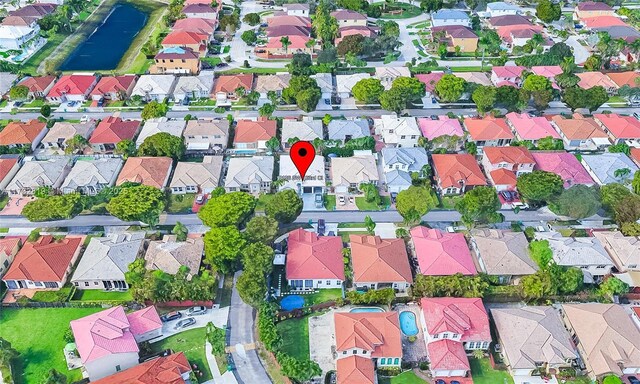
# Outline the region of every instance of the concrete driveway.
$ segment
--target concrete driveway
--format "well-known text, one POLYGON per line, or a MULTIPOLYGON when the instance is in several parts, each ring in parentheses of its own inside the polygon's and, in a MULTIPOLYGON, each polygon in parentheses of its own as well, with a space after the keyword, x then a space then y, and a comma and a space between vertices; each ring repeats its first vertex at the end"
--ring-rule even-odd
POLYGON ((196 321, 195 325, 182 329, 176 330, 174 328, 177 322, 188 317, 185 310, 178 311, 183 314, 182 319, 174 320, 169 322, 163 323, 163 332, 162 336, 150 341, 151 343, 159 341, 171 336, 187 330, 205 327, 211 321, 217 328, 225 328, 229 314, 229 307, 219 308, 208 309, 204 315, 194 316, 193 317, 196 321))
POLYGON ((580 44, 577 36, 571 36, 564 42, 573 49, 575 59, 575 63, 579 65, 583 63, 587 60, 590 55, 590 53, 587 48, 580 44))

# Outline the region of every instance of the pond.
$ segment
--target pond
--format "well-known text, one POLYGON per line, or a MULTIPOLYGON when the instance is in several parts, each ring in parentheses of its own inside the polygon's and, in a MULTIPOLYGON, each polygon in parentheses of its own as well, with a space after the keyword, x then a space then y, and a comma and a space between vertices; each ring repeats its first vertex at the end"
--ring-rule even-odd
POLYGON ((116 68, 135 37, 144 26, 148 18, 148 13, 128 3, 117 3, 103 23, 96 28, 92 34, 73 51, 58 69, 64 71, 87 70, 107 70, 116 68))

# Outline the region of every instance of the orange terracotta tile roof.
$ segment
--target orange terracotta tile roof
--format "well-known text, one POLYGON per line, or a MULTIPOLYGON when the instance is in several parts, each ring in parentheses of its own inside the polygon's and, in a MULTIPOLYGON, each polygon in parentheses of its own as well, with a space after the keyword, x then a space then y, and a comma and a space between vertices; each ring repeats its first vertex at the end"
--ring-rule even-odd
POLYGON ((140 128, 141 122, 137 120, 125 121, 118 117, 110 116, 107 118, 102 120, 97 126, 93 132, 89 140, 90 144, 116 144, 125 139, 132 140, 140 128))
POLYGON ((596 86, 601 86, 606 89, 611 88, 618 88, 617 84, 604 74, 600 72, 584 72, 582 73, 578 73, 576 74, 580 79, 578 86, 584 89, 589 89, 596 86))
POLYGON ((83 237, 72 237, 68 236, 59 241, 55 241, 51 235, 47 235, 41 237, 37 242, 26 242, 15 258, 9 269, 3 277, 3 281, 14 280, 28 280, 36 282, 61 282, 72 260, 75 253, 81 244, 83 237))
POLYGON ((167 178, 172 166, 172 159, 168 157, 129 157, 126 162, 119 175, 116 184, 119 185, 125 182, 134 182, 162 189, 167 181, 167 178))
POLYGON ((253 74, 241 74, 239 75, 224 75, 217 78, 215 84, 214 93, 222 92, 229 93, 234 93, 239 87, 243 87, 245 90, 250 91, 253 87, 253 74))
POLYGON ((485 147, 483 151, 486 157, 487 157, 491 164, 496 164, 504 162, 514 164, 535 164, 534 158, 526 147, 514 146, 508 146, 506 147, 485 147))
POLYGON ((286 261, 286 275, 288 279, 329 279, 344 280, 344 264, 342 254, 342 241, 340 237, 336 236, 319 236, 313 232, 306 231, 300 228, 289 233, 287 254, 286 261))
POLYGON ((460 188, 460 180, 465 180, 465 186, 476 186, 487 185, 485 177, 480 168, 473 155, 467 154, 433 154, 432 157, 435 172, 439 181, 440 187, 444 189, 451 187, 460 188))
POLYGON ((178 30, 170 32, 163 40, 161 45, 184 45, 201 44, 206 43, 209 37, 205 34, 196 33, 196 32, 178 30))
POLYGON ((42 123, 35 119, 25 122, 10 122, 0 133, 0 142, 2 145, 21 144, 31 144, 46 127, 46 123, 42 123))
POLYGON ((350 235, 354 282, 405 282, 412 283, 413 281, 407 253, 404 241, 401 239, 382 239, 378 236, 362 235, 350 235))
POLYGON ((64 95, 83 95, 88 94, 92 85, 96 79, 96 77, 92 75, 63 75, 56 83, 46 96, 49 97, 60 97, 64 95))
POLYGON ((606 76, 608 77, 616 84, 620 87, 627 85, 631 87, 640 87, 640 73, 633 71, 625 71, 627 72, 607 73, 606 76))
POLYGON ((516 186, 517 178, 514 172, 507 169, 501 168, 490 172, 491 179, 495 185, 503 185, 516 186))
MULTIPOLYGON (((201 33, 205 33, 209 35, 213 34, 215 27, 215 21, 207 19, 201 18, 186 18, 184 19, 177 20, 173 27, 174 31, 182 30, 187 31, 191 31, 201 33)), ((207 0, 205 0, 209 3, 211 3, 207 0)))
POLYGON ((247 120, 239 120, 237 123, 235 135, 234 139, 234 143, 254 143, 258 141, 267 141, 276 135, 276 130, 277 124, 275 120, 270 120, 262 119, 257 121, 247 120))
POLYGON ((19 82, 19 85, 23 85, 29 88, 29 92, 43 92, 53 82, 55 82, 56 78, 55 76, 38 76, 34 77, 28 77, 19 82))
POLYGON ((0 156, 0 183, 4 179, 18 162, 19 160, 19 156, 13 155, 8 155, 4 156, 0 156))
POLYGON ((472 118, 468 118, 464 120, 464 125, 471 137, 475 141, 486 141, 504 139, 513 139, 514 135, 508 125, 504 118, 485 117, 484 119, 472 118))
POLYGON ((630 157, 634 162, 640 166, 640 148, 639 148, 634 147, 630 148, 630 157))
POLYGON ((625 116, 612 113, 610 114, 594 114, 593 117, 598 121, 617 139, 640 139, 640 121, 632 116, 625 116))
POLYGON ((375 367, 372 359, 359 356, 352 356, 336 360, 337 374, 337 384, 375 384, 376 380, 375 367))
MULTIPOLYGON (((294 36, 289 36, 290 46, 289 44, 288 49, 302 49, 306 48, 307 42, 312 39, 307 36, 302 36, 296 35, 294 36)), ((266 48, 275 49, 279 48, 283 48, 283 46, 280 38, 276 37, 271 37, 268 41, 266 48)))
POLYGON ((165 357, 160 357, 156 359, 145 362, 131 368, 92 382, 95 384, 184 384, 185 382, 182 375, 191 371, 189 363, 183 352, 179 352, 165 357))
POLYGON ((16 247, 20 247, 22 243, 22 239, 19 237, 11 237, 9 238, 0 238, 0 254, 11 255, 16 247))
POLYGON ((126 92, 136 80, 136 75, 123 75, 121 76, 105 76, 101 78, 95 87, 90 94, 92 95, 101 96, 108 93, 117 93, 118 91, 122 91, 126 92))
POLYGON ((366 350, 371 352, 369 356, 374 357, 401 357, 403 353, 401 339, 401 335, 398 312, 374 312, 358 313, 336 312, 334 316, 336 345, 336 349, 339 353, 343 351, 348 351, 355 348, 361 350, 366 350))
POLYGON ((596 138, 607 138, 608 136, 593 118, 586 118, 579 114, 575 113, 571 119, 567 119, 560 115, 554 115, 551 120, 568 140, 584 140, 596 138))

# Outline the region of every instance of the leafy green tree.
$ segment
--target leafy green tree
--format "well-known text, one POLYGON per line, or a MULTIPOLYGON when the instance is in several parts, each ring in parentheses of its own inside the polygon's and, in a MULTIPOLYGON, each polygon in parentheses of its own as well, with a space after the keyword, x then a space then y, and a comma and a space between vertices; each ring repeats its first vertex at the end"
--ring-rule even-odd
POLYGON ((121 189, 120 193, 113 197, 106 206, 107 211, 112 215, 124 221, 141 221, 147 224, 152 225, 157 224, 160 213, 164 210, 165 204, 165 197, 162 191, 156 188, 144 185, 139 185, 121 189))
POLYGON ((248 45, 252 45, 258 41, 257 36, 254 30, 245 30, 241 35, 241 39, 248 45))
POLYGON ((375 304, 385 304, 389 305, 395 298, 395 291, 391 288, 384 288, 382 289, 375 289, 369 290, 364 294, 354 291, 348 292, 346 296, 352 304, 370 305, 375 304))
POLYGON ((392 87, 392 88, 384 92, 380 95, 379 100, 381 107, 386 110, 395 112, 399 113, 407 107, 407 100, 401 89, 392 87))
POLYGON ((296 103, 300 108, 308 112, 314 110, 321 96, 321 92, 315 79, 313 79, 308 76, 292 76, 289 83, 289 86, 283 90, 282 95, 283 100, 290 104, 296 103))
POLYGON ((439 10, 442 9, 443 5, 443 1, 441 0, 421 0, 420 3, 420 7, 423 12, 434 12, 439 10))
POLYGON ((417 274, 415 279, 412 291, 414 298, 429 297, 466 297, 470 298, 477 297, 483 297, 490 284, 482 276, 465 276, 460 273, 453 274, 455 275, 437 276, 417 274))
POLYGON ((541 0, 536 7, 536 16, 541 20, 546 23, 559 20, 562 14, 560 4, 555 4, 550 0, 541 0))
POLYGON ((319 88, 310 88, 303 90, 296 95, 296 104, 299 108, 305 112, 310 112, 314 111, 317 105, 320 100, 322 94, 319 88))
POLYGON ((275 324, 275 317, 277 309, 273 303, 269 303, 263 302, 260 306, 258 313, 257 320, 258 335, 260 340, 268 351, 275 352, 277 351, 282 343, 282 341, 275 324))
POLYGON ((525 276, 521 279, 521 284, 524 296, 528 298, 541 298, 547 296, 553 295, 555 292, 553 285, 552 279, 550 274, 544 273, 540 271, 535 272, 537 273, 531 275, 525 276))
POLYGON ((597 213, 601 206, 600 199, 600 192, 595 188, 582 185, 576 185, 568 189, 563 190, 559 197, 550 204, 550 208, 556 213, 562 216, 567 216, 576 219, 583 219, 592 216, 597 213))
POLYGON ((248 13, 243 17, 243 21, 251 26, 255 26, 259 24, 260 24, 260 15, 256 13, 248 13))
POLYGON ((613 215, 619 226, 625 223, 635 222, 640 219, 640 196, 633 194, 631 194, 623 200, 616 203, 613 207, 613 215))
POLYGON ((338 34, 338 23, 334 16, 330 15, 331 10, 330 6, 326 0, 321 0, 316 7, 315 17, 312 22, 312 25, 317 37, 322 40, 322 42, 325 47, 333 45, 333 41, 338 34))
POLYGON ((411 102, 419 100, 426 96, 426 85, 420 81, 416 78, 410 77, 397 77, 392 83, 392 88, 399 89, 405 96, 407 101, 411 102))
POLYGON ((134 156, 136 153, 136 149, 135 142, 129 139, 124 139, 117 143, 114 152, 116 154, 122 155, 124 159, 126 159, 130 156, 134 156))
POLYGON ((373 220, 369 215, 367 215, 364 221, 366 229, 369 234, 373 234, 375 230, 376 224, 373 220))
POLYGON ((604 281, 598 288, 598 293, 604 296, 622 295, 629 291, 629 285, 618 278, 614 276, 611 276, 604 281))
POLYGON ((517 188, 520 193, 526 200, 536 204, 541 204, 548 201, 562 192, 564 183, 561 177, 554 173, 536 170, 530 173, 526 173, 517 178, 517 188))
POLYGON ((280 147, 280 143, 277 137, 275 136, 273 137, 271 137, 265 144, 267 148, 268 149, 272 152, 277 152, 280 147))
POLYGON ((82 151, 90 145, 87 139, 81 135, 77 134, 70 138, 65 141, 65 154, 74 154, 80 151, 82 151))
POLYGON ((27 86, 21 85, 16 85, 10 88, 9 95, 10 99, 14 101, 26 100, 28 97, 29 89, 27 86))
POLYGON ((150 119, 164 117, 167 112, 167 107, 164 103, 160 103, 156 101, 152 101, 145 105, 142 112, 141 111, 141 116, 143 120, 148 120, 150 119))
POLYGON ((227 274, 236 271, 240 260, 241 253, 245 246, 246 242, 239 230, 234 226, 224 226, 220 227, 214 226, 204 235, 205 253, 204 261, 211 266, 213 270, 219 273, 227 274))
POLYGON ((172 234, 176 235, 176 240, 179 241, 185 241, 187 238, 188 233, 188 229, 185 225, 178 221, 172 229, 172 234))
POLYGON ((24 217, 33 222, 55 220, 70 219, 79 214, 82 210, 82 206, 81 195, 76 193, 51 196, 45 198, 41 198, 28 202, 23 209, 21 213, 24 217))
POLYGON ((8 367, 12 366, 13 362, 20 354, 12 347, 11 343, 3 338, 0 338, 0 367, 8 367))
POLYGON ((529 94, 525 91, 511 86, 504 85, 497 88, 496 99, 497 103, 502 105, 509 111, 518 111, 524 109, 529 98, 529 94))
POLYGON ((144 280, 147 270, 145 266, 146 262, 144 258, 137 258, 128 265, 128 269, 125 273, 125 281, 131 286, 135 286, 139 284, 144 280))
POLYGON ((260 305, 265 299, 267 291, 267 284, 266 277, 261 274, 253 274, 245 271, 238 278, 236 282, 236 288, 242 300, 246 303, 254 307, 260 305))
POLYGON ((540 150, 563 150, 564 148, 563 141, 560 139, 555 139, 550 136, 548 136, 538 140, 537 147, 540 150))
POLYGON ((297 382, 306 382, 313 378, 322 374, 322 370, 316 362, 308 359, 300 360, 284 353, 278 353, 277 356, 278 363, 280 364, 282 374, 297 382))
POLYGON ((606 376, 603 380, 603 384, 623 384, 623 381, 618 377, 614 375, 608 375, 610 376, 606 376))
POLYGON ((368 8, 369 4, 366 0, 338 0, 337 3, 338 7, 351 10, 358 11, 366 10, 368 8))
POLYGON ((270 246, 277 235, 278 229, 278 222, 274 219, 268 216, 254 216, 247 224, 244 233, 245 238, 250 242, 261 242, 270 246))
POLYGON ((145 138, 145 139, 138 149, 138 155, 143 156, 153 156, 158 157, 163 156, 170 157, 174 159, 180 159, 184 154, 186 150, 186 147, 184 143, 184 138, 172 135, 166 132, 160 132, 145 138))
POLYGON ((547 240, 538 240, 532 241, 529 245, 529 253, 532 260, 536 262, 540 269, 544 269, 548 267, 553 260, 553 253, 551 249, 547 240))
POLYGON ((486 86, 480 85, 473 91, 472 95, 472 99, 476 105, 477 109, 480 114, 483 114, 493 109, 496 102, 497 96, 497 89, 492 86, 486 86))
POLYGON ((49 117, 51 114, 51 106, 47 104, 44 104, 40 109, 40 114, 45 117, 49 117))
POLYGON ((430 189, 423 187, 410 186, 409 188, 398 193, 396 200, 396 208, 398 212, 403 218, 406 223, 416 223, 420 221, 422 216, 426 214, 431 209, 435 208, 437 205, 435 198, 431 192, 430 189))
POLYGON ((608 101, 609 97, 606 90, 601 86, 596 86, 587 90, 587 108, 592 112, 596 110, 603 104, 608 101))
POLYGON ((237 285, 238 292, 243 300, 253 306, 259 305, 266 298, 267 286, 265 276, 271 272, 273 265, 274 251, 270 246, 257 242, 248 245, 242 252, 243 271, 242 275, 238 278, 237 285))
POLYGON ((361 80, 356 83, 352 89, 352 92, 357 101, 363 102, 367 104, 373 104, 378 102, 380 96, 385 90, 379 79, 373 78, 367 78, 361 80))
POLYGON ((256 199, 251 195, 245 192, 229 192, 216 197, 212 197, 205 205, 199 209, 198 216, 204 224, 210 227, 219 226, 240 226, 250 217, 254 210, 256 205, 256 199))
POLYGON ((260 116, 266 117, 270 117, 276 109, 277 108, 273 105, 275 104, 268 103, 264 103, 258 110, 260 116))
POLYGON ((599 71, 602 65, 602 58, 598 55, 591 55, 584 63, 583 65, 585 69, 585 70, 592 71, 599 71))
POLYGON ((49 186, 40 186, 35 189, 33 195, 39 199, 43 199, 49 197, 53 194, 53 189, 49 186))
POLYGON ((435 91, 438 96, 440 100, 446 103, 454 102, 460 99, 460 98, 464 92, 465 88, 466 81, 463 79, 451 74, 446 74, 439 80, 435 87, 435 91))
POLYGON ((497 211, 500 209, 501 205, 495 189, 491 187, 480 186, 474 188, 470 191, 466 192, 462 198, 456 202, 455 207, 457 211, 461 213, 463 222, 468 226, 473 226, 475 222, 482 223, 496 223, 502 221, 502 216, 497 211))
POLYGON ((42 383, 43 384, 66 384, 67 382, 67 376, 59 372, 54 369, 50 369, 47 373, 47 374, 42 383))
POLYGON ((583 288, 584 282, 584 275, 581 269, 575 267, 567 268, 555 265, 563 272, 559 275, 558 288, 560 293, 567 294, 571 294, 575 293, 579 291, 583 288))
POLYGON ((465 150, 467 153, 472 155, 475 156, 477 155, 477 144, 474 142, 470 141, 465 143, 465 150))
POLYGON ((303 205, 303 201, 293 189, 286 189, 275 194, 274 198, 268 201, 265 207, 265 211, 266 215, 271 217, 282 223, 291 223, 299 216, 302 211, 303 205))
POLYGON ((336 48, 338 56, 344 56, 350 54, 357 56, 361 54, 363 50, 363 46, 365 39, 364 35, 355 34, 346 36, 339 42, 336 48))
POLYGON ((640 236, 640 224, 635 222, 630 222, 628 223, 624 223, 620 226, 620 230, 623 235, 626 236, 640 236))

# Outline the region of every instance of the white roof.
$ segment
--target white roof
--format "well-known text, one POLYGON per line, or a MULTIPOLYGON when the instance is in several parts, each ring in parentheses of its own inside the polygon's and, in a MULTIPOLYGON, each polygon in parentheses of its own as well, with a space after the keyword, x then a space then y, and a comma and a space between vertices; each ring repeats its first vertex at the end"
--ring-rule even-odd
POLYGON ((357 138, 370 136, 369 126, 367 120, 354 119, 356 120, 332 120, 328 126, 328 138, 332 140, 344 140, 346 136, 350 136, 352 138, 357 138))
POLYGON ((69 163, 69 158, 64 157, 43 161, 26 161, 22 167, 17 173, 11 182, 6 187, 7 190, 19 190, 23 188, 32 188, 34 189, 41 186, 53 186, 63 173, 65 168, 69 163))
POLYGON ((515 6, 517 5, 499 1, 501 2, 496 2, 488 3, 487 6, 487 10, 495 11, 502 10, 510 10, 519 11, 521 7, 515 6))
POLYGON ((146 96, 147 94, 152 95, 171 95, 174 89, 175 79, 176 79, 174 75, 141 75, 133 89, 132 95, 146 96))
POLYGON ((553 259, 558 265, 569 266, 602 265, 614 265, 608 254, 598 239, 594 237, 563 237, 559 232, 551 233, 536 233, 536 238, 542 240, 547 240, 553 253, 553 259))
POLYGON ((585 164, 595 176, 597 179, 596 181, 601 185, 613 183, 619 183, 625 181, 615 176, 615 170, 627 168, 631 171, 624 179, 632 179, 638 168, 632 160, 625 153, 613 153, 607 152, 596 155, 586 155, 582 156, 582 160, 585 164))
POLYGON ((174 136, 181 137, 187 123, 182 119, 171 119, 164 117, 160 118, 152 119, 146 121, 141 131, 136 140, 136 147, 139 147, 143 143, 146 138, 158 133, 168 133, 174 136))
POLYGON ((594 237, 598 239, 607 251, 611 257, 616 263, 617 267, 621 272, 625 270, 630 266, 636 265, 635 270, 640 266, 640 238, 633 236, 624 236, 621 232, 617 231, 608 232, 602 231, 594 231, 593 233, 594 237))
POLYGON ((95 127, 95 122, 91 121, 83 123, 71 123, 62 121, 58 121, 52 126, 42 140, 43 143, 56 142, 60 139, 68 140, 74 136, 79 135, 87 139, 92 131, 95 127))
POLYGON ((362 183, 368 183, 372 181, 379 181, 379 176, 374 155, 359 155, 361 156, 345 157, 337 157, 331 158, 331 170, 332 184, 335 186, 349 186, 350 184, 354 184, 358 185, 362 183))
POLYGON ((182 76, 178 78, 173 94, 178 95, 184 94, 188 96, 194 91, 199 93, 203 91, 210 93, 213 87, 214 77, 214 71, 202 71, 199 75, 195 76, 182 76))
POLYGON ((383 115, 378 119, 374 119, 375 133, 381 133, 385 142, 389 142, 390 138, 394 144, 398 138, 403 135, 410 136, 420 136, 421 134, 416 121, 415 117, 398 117, 395 115, 383 115))
POLYGON ((313 161, 307 170, 304 181, 301 183, 300 175, 289 155, 282 155, 280 158, 280 165, 279 178, 285 180, 285 182, 280 189, 293 189, 297 191, 299 190, 298 185, 305 187, 310 187, 319 186, 324 187, 326 184, 325 176, 324 157, 319 155, 315 156, 313 161))
POLYGON ((370 78, 371 76, 367 73, 353 73, 355 74, 343 75, 336 75, 337 93, 350 93, 354 85, 361 80, 370 78))
POLYGON ((317 84, 320 88, 322 93, 332 93, 334 88, 333 83, 333 75, 330 73, 318 73, 311 76, 310 77, 316 80, 317 84))
POLYGON ((100 185, 107 185, 111 186, 115 181, 115 177, 121 168, 123 163, 122 158, 101 158, 92 160, 77 160, 61 186, 63 188, 75 189, 79 187, 95 186, 100 185))
POLYGON ((402 147, 398 148, 383 148, 381 152, 384 164, 387 165, 399 163, 408 166, 408 172, 419 172, 422 170, 423 166, 429 164, 428 156, 425 149, 420 147, 402 147))
POLYGON ((136 232, 132 233, 127 233, 113 234, 107 237, 92 238, 75 270, 71 281, 94 280, 124 280, 129 264, 135 260, 142 245, 144 240, 144 232, 136 232))
POLYGON ((178 162, 176 167, 169 187, 173 188, 178 187, 196 186, 205 189, 218 187, 222 168, 222 156, 204 156, 202 163, 192 162, 178 162))
POLYGON ((302 121, 288 119, 284 119, 283 121, 281 137, 281 142, 285 143, 292 138, 297 138, 302 141, 313 141, 314 139, 323 137, 323 125, 321 120, 306 119, 302 121))
POLYGON ((229 161, 227 175, 225 179, 225 187, 229 188, 233 187, 238 188, 242 186, 257 183, 268 182, 272 181, 274 165, 274 158, 271 156, 254 156, 252 157, 245 157, 231 158, 229 161))
POLYGON ((33 28, 26 26, 1 25, 0 25, 0 39, 12 40, 16 40, 20 39, 29 34, 33 32, 33 28))
MULTIPOLYGON (((8 92, 15 82, 17 80, 18 76, 12 73, 8 72, 0 72, 0 95, 3 95, 8 92)), ((0 39, 2 38, 1 36, 0 39)))

